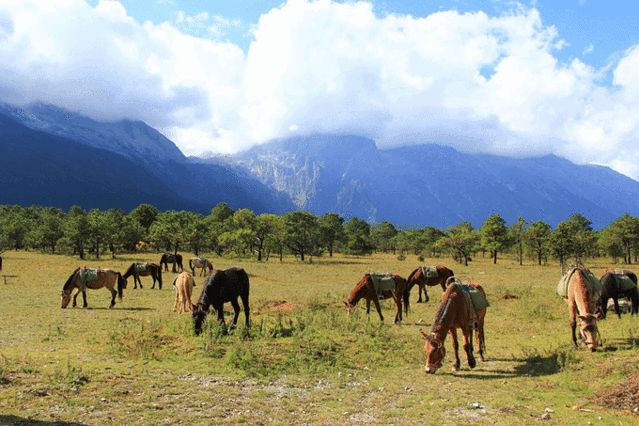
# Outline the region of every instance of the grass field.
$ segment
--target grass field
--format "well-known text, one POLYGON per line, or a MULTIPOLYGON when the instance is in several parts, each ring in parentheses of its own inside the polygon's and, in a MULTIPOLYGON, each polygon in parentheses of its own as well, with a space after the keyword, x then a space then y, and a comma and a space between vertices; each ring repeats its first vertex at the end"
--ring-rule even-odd
MULTIPOLYGON (((110 297, 106 290, 87 290, 89 308, 60 308, 60 290, 74 268, 81 265, 124 270, 134 261, 159 261, 160 254, 121 255, 116 259, 88 260, 20 251, 3 253, 5 282, 0 276, 0 425, 207 425, 215 423, 340 425, 345 424, 480 424, 625 425, 638 424, 639 318, 610 316, 598 326, 605 346, 595 353, 571 347, 567 305, 554 293, 561 272, 557 263, 540 267, 529 262, 522 266, 505 257, 495 265, 488 259, 477 258, 466 268, 447 259, 425 259, 424 265, 441 264, 482 284, 491 304, 486 315, 486 361, 470 371, 462 350, 462 369, 453 375, 451 338, 446 339, 447 354, 442 368, 434 375, 425 374, 423 340, 419 330, 429 331, 443 291, 438 287, 429 287, 430 303, 417 304, 417 288, 411 294, 411 312, 401 325, 393 325, 394 303, 385 300, 382 305, 387 324, 381 325, 374 310, 368 318, 362 302, 354 315, 347 317, 342 303, 365 272, 394 272, 404 276, 423 263, 411 255, 401 262, 396 255, 378 254, 368 257, 323 257, 306 264, 292 258, 262 262, 207 256, 218 269, 239 264, 249 273, 251 284, 251 330, 244 329, 242 314, 237 331, 222 337, 211 314, 202 335, 195 337, 190 315, 173 313, 173 273, 164 273, 163 290, 151 290, 151 277, 142 277, 144 289, 133 290, 133 279, 113 310, 107 309, 110 297)), ((605 258, 586 264, 599 277, 608 264, 605 258)), ((199 295, 203 279, 196 276, 195 296, 199 295)))

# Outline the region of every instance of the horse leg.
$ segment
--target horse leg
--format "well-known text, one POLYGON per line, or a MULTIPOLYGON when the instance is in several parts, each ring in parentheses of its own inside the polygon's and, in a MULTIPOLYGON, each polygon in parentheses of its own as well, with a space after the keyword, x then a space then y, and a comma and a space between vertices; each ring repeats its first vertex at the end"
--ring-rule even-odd
POLYGON ((482 314, 477 321, 477 325, 476 336, 478 347, 478 353, 481 361, 484 362, 484 348, 485 344, 484 337, 484 329, 483 327, 484 323, 484 319, 482 314))
POLYGON ((224 318, 223 304, 219 304, 219 305, 216 309, 218 319, 218 323, 222 325, 222 334, 226 335, 228 333, 224 318))
POLYGON ((395 318, 394 323, 395 325, 403 320, 402 313, 402 301, 400 297, 396 297, 396 295, 393 295, 394 300, 396 304, 396 309, 397 309, 395 318))
POLYGON ((156 281, 156 276, 153 274, 151 274, 152 280, 153 280, 153 284, 151 288, 151 289, 155 289, 156 281))
MULTIPOLYGON (((82 289, 83 303, 83 307, 86 308, 88 307, 87 299, 86 294, 86 287, 83 291, 82 289)), ((76 295, 77 297, 77 294, 76 295)))
POLYGON ((115 305, 115 300, 117 295, 117 291, 115 289, 111 288, 112 289, 109 289, 112 295, 112 298, 111 303, 109 307, 109 309, 113 308, 115 305))
POLYGON ((621 315, 619 306, 618 301, 618 294, 617 297, 614 297, 613 295, 613 299, 614 307, 619 319, 621 319, 621 315))
POLYGON ((81 291, 81 290, 78 289, 73 298, 73 303, 72 307, 74 307, 74 309, 77 305, 77 297, 81 291))
POLYGON ((381 307, 378 298, 376 297, 373 301, 375 305, 377 311, 380 317, 380 319, 382 323, 384 322, 384 318, 382 314, 381 307))
POLYGON ((138 274, 135 274, 134 277, 134 282, 135 284, 134 289, 137 289, 138 282, 139 284, 140 289, 144 289, 143 288, 141 281, 141 280, 138 274))
POLYGON ((233 321, 231 326, 231 330, 235 329, 239 315, 240 311, 240 307, 237 299, 234 299, 230 301, 234 310, 234 316, 233 321))
POLYGON ((449 332, 451 336, 452 344, 454 351, 455 362, 454 363, 452 367, 452 371, 454 372, 458 371, 460 367, 459 348, 459 344, 458 342, 456 328, 452 327, 451 327, 449 332))
POLYGON ((472 335, 473 331, 472 325, 462 329, 462 331, 464 338, 464 343, 463 347, 467 355, 468 364, 471 369, 476 367, 476 361, 473 355, 473 348, 472 335))
POLYGON ((425 286, 422 284, 418 284, 418 299, 416 303, 423 303, 422 296, 422 290, 425 294, 426 293, 425 286))

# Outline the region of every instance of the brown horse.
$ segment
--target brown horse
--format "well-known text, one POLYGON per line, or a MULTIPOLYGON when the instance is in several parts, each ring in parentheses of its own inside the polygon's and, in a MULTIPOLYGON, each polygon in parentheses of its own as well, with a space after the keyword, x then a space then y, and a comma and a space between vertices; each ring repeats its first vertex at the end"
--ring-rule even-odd
MULTIPOLYGON (((437 273, 437 277, 427 277, 424 273, 424 267, 419 267, 411 272, 406 281, 409 292, 416 283, 419 287, 418 299, 417 303, 422 303, 422 290, 425 298, 425 303, 429 302, 429 298, 426 290, 426 286, 435 286, 440 284, 444 292, 446 289, 446 282, 450 277, 454 276, 454 272, 451 270, 443 266, 435 266, 434 269, 437 273)), ((408 306, 409 302, 407 298, 405 302, 408 306)))
POLYGON ((73 289, 78 289, 73 298, 73 307, 77 306, 76 300, 79 293, 82 293, 84 302, 83 307, 87 307, 86 289, 98 289, 105 287, 111 292, 112 296, 110 307, 111 309, 115 304, 116 295, 118 295, 121 301, 123 294, 123 289, 126 288, 126 281, 119 272, 108 269, 89 270, 85 268, 78 267, 70 276, 64 285, 61 294, 61 308, 65 309, 70 301, 73 289), (95 281, 87 277, 91 272, 95 273, 95 281), (115 289, 117 284, 117 292, 115 289))
POLYGON ((154 289, 157 281, 159 284, 159 289, 162 290, 162 270, 161 266, 155 263, 144 263, 136 262, 132 263, 122 276, 126 281, 129 276, 133 276, 134 280, 134 289, 137 289, 138 282, 141 290, 143 287, 139 276, 151 276, 153 280, 153 286, 150 288, 154 289))
POLYGON ((625 297, 631 301, 631 315, 639 313, 639 291, 637 287, 637 277, 635 273, 627 270, 622 270, 618 271, 608 266, 599 280, 602 284, 603 288, 601 296, 598 303, 600 311, 599 319, 605 319, 607 315, 609 298, 613 298, 615 311, 620 319, 621 317, 619 302, 620 298, 625 297))
POLYGON ((200 277, 208 270, 207 274, 213 270, 213 266, 210 261, 205 258, 194 257, 189 260, 189 265, 192 271, 193 275, 195 275, 195 268, 201 268, 200 277))
POLYGON ((441 366, 446 353, 444 343, 447 334, 450 333, 455 354, 455 361, 452 368, 453 373, 460 368, 459 347, 457 336, 457 328, 461 329, 464 337, 463 347, 467 355, 468 364, 471 369, 476 366, 476 361, 473 355, 473 344, 472 339, 473 329, 475 327, 479 356, 483 363, 485 347, 483 326, 486 308, 475 311, 470 300, 463 294, 473 288, 478 290, 485 298, 485 293, 480 284, 471 281, 469 284, 452 283, 443 295, 442 301, 435 316, 431 333, 427 334, 420 330, 425 340, 425 348, 427 359, 425 369, 426 373, 435 373, 441 366))
MULTIPOLYGON (((355 308, 359 300, 364 298, 366 302, 366 313, 370 314, 370 302, 373 301, 382 323, 384 320, 380 306, 378 293, 375 288, 371 274, 365 274, 352 291, 347 302, 344 302, 346 310, 350 314, 355 308)), ((392 277, 395 283, 395 287, 391 290, 381 291, 384 299, 392 298, 396 305, 396 314, 394 322, 395 324, 402 321, 402 301, 408 297, 408 290, 406 284, 406 280, 399 275, 393 274, 392 277)), ((408 313, 406 304, 406 315, 408 313)))
POLYGON ((160 262, 160 266, 164 265, 165 272, 169 272, 168 264, 172 262, 172 272, 177 273, 176 265, 181 271, 183 268, 183 258, 181 254, 175 253, 177 254, 169 253, 164 253, 161 258, 160 262))
POLYGON ((191 299, 193 288, 196 285, 194 280, 190 273, 186 271, 182 271, 175 279, 173 283, 176 292, 173 310, 175 312, 182 313, 187 311, 192 312, 193 306, 191 299))
POLYGON ((583 342, 591 351, 595 351, 599 341, 599 334, 597 326, 597 316, 596 314, 597 306, 600 296, 600 290, 593 285, 587 275, 591 273, 584 266, 571 268, 566 274, 572 274, 569 279, 566 296, 564 298, 568 305, 569 309, 571 333, 574 345, 578 347, 576 335, 576 325, 578 320, 580 329, 580 337, 583 342))

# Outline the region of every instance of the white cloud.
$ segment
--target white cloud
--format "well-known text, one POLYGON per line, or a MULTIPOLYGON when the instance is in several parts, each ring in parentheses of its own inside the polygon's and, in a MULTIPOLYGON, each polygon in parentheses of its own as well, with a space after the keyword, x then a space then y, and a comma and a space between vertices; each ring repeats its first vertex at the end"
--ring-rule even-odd
POLYGON ((639 132, 639 80, 633 71, 639 66, 639 47, 630 48, 613 68, 613 88, 598 87, 600 72, 577 59, 561 65, 552 54, 565 45, 554 27, 544 26, 537 10, 517 6, 512 13, 493 18, 482 12, 462 14, 446 10, 421 19, 398 15, 376 18, 369 3, 293 0, 261 17, 252 28, 253 41, 247 54, 234 44, 217 41, 227 29, 240 23, 204 13, 193 16, 178 14, 174 24, 141 24, 129 17, 120 2, 103 0, 93 9, 82 0, 13 2, 0 0, 0 99, 9 102, 47 101, 104 120, 125 118, 142 120, 168 134, 185 153, 236 151, 276 137, 319 132, 351 133, 372 137, 381 147, 429 141, 451 145, 461 150, 519 156, 554 153, 578 162, 598 162, 639 178, 639 154, 634 144, 639 132), (202 29, 202 34, 195 37, 184 33, 186 27, 202 29))

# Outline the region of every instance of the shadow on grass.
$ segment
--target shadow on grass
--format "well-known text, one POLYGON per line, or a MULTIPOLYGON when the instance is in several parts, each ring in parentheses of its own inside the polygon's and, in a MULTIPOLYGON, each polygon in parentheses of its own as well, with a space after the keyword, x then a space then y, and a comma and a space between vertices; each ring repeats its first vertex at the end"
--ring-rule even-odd
POLYGON ((81 309, 91 310, 102 311, 100 310, 107 311, 153 311, 157 310, 155 308, 137 307, 128 307, 130 308, 118 307, 117 306, 113 308, 103 307, 95 307, 79 308, 81 309))
POLYGON ((8 426, 74 426, 89 426, 83 423, 57 421, 53 422, 36 420, 23 418, 17 416, 11 415, 0 415, 0 424, 8 426))
POLYGON ((518 359, 512 360, 521 363, 514 367, 514 374, 535 377, 551 375, 558 373, 568 361, 569 355, 568 357, 564 354, 553 354, 546 356, 541 356, 539 355, 517 360, 518 359))

